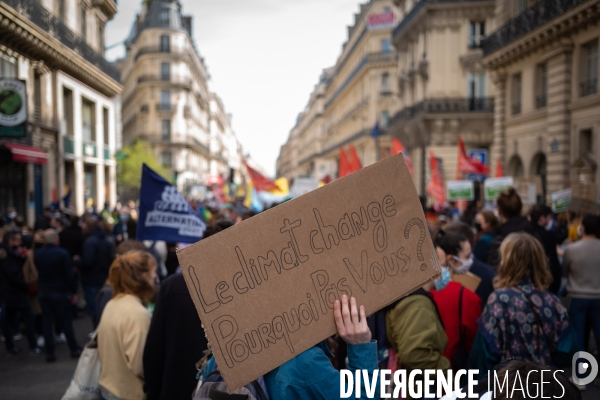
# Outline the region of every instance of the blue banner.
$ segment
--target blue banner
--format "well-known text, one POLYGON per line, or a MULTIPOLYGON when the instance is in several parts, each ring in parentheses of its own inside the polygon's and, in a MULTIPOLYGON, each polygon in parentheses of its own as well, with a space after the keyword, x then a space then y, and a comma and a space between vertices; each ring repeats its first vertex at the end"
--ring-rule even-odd
POLYGON ((189 243, 195 243, 202 238, 206 226, 199 216, 195 213, 188 203, 173 185, 144 164, 143 167, 140 194, 139 216, 137 230, 137 240, 160 240, 168 242, 189 243))

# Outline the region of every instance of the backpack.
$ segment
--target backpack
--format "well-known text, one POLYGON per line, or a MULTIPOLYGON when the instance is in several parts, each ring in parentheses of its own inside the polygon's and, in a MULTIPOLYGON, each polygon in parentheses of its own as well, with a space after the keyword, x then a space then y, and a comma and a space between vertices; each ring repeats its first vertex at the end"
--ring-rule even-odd
POLYGON ((198 375, 199 383, 193 396, 193 400, 269 400, 264 379, 262 376, 229 394, 228 388, 222 376, 219 371, 215 360, 210 350, 206 350, 204 357, 196 364, 199 370, 198 375))

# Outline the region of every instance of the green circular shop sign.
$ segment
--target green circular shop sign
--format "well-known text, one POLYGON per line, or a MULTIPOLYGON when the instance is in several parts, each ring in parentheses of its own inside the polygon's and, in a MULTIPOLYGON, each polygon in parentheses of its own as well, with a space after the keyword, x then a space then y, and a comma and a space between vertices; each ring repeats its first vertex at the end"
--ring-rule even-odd
POLYGON ((19 80, 9 79, 0 79, 0 126, 8 126, 10 127, 19 125, 25 122, 27 118, 26 103, 26 90, 25 83, 19 80))

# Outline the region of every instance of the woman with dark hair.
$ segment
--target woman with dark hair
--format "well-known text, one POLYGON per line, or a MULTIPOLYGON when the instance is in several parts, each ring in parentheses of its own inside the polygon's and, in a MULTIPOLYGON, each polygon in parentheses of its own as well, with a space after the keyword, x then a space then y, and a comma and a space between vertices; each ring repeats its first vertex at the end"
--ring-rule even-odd
POLYGON ((455 370, 464 368, 477 331, 477 319, 481 313, 481 300, 476 294, 462 285, 451 280, 451 275, 466 273, 472 264, 472 260, 470 257, 471 247, 467 238, 460 234, 441 231, 436 235, 434 243, 442 270, 442 279, 435 282, 435 288, 431 292, 440 314, 448 340, 443 355, 450 360, 455 370))
POLYGON ((98 338, 98 350, 102 368, 99 381, 102 397, 107 400, 123 399, 140 400, 145 399, 143 387, 144 382, 143 365, 143 351, 150 324, 151 317, 144 305, 153 297, 155 283, 157 278, 156 271, 157 266, 154 258, 150 253, 143 251, 130 251, 117 257, 110 267, 109 280, 113 290, 113 298, 108 303, 105 308, 97 330, 98 338))
POLYGON ((482 262, 487 263, 488 261, 490 245, 496 234, 496 230, 498 227, 498 220, 494 214, 494 213, 488 210, 483 210, 477 214, 475 220, 475 226, 477 230, 477 234, 475 238, 473 251, 474 257, 482 262))
POLYGON ((488 265, 497 269, 500 263, 500 257, 499 252, 500 246, 505 238, 511 233, 522 232, 535 236, 534 231, 529 221, 526 217, 521 216, 522 208, 522 202, 519 195, 514 188, 510 188, 505 191, 501 192, 497 200, 497 208, 500 219, 502 223, 496 231, 496 235, 490 243, 488 257, 488 265))
POLYGON ((569 365, 572 355, 576 350, 576 340, 565 308, 557 297, 547 290, 552 279, 542 245, 533 236, 523 233, 512 233, 505 238, 500 249, 501 261, 495 285, 496 289, 490 296, 479 323, 479 329, 469 359, 469 368, 480 370, 480 377, 492 370, 495 365, 513 358, 518 358, 542 365, 554 365, 560 367, 569 365))

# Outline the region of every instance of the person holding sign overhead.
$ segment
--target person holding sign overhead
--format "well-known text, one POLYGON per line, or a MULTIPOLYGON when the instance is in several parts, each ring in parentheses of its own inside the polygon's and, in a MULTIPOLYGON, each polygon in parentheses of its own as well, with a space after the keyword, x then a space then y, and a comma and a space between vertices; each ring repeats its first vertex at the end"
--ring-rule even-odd
MULTIPOLYGON (((265 375, 265 380, 271 400, 318 399, 328 400, 340 398, 340 372, 333 367, 328 357, 333 357, 329 350, 325 340, 281 365, 265 375)), ((356 298, 343 295, 342 301, 336 300, 334 304, 334 315, 336 327, 339 335, 348 345, 348 362, 347 369, 352 370, 368 370, 369 378, 372 379, 374 370, 378 368, 377 351, 377 342, 371 339, 371 332, 367 324, 364 306, 357 307, 356 298)), ((378 379, 376 385, 369 391, 365 390, 364 380, 361 380, 362 386, 360 399, 364 398, 379 399, 380 393, 378 379)))

